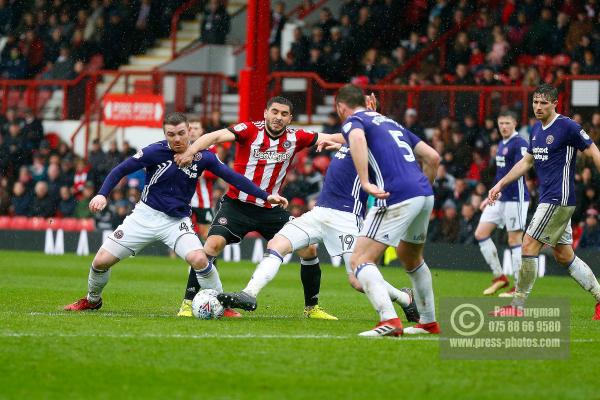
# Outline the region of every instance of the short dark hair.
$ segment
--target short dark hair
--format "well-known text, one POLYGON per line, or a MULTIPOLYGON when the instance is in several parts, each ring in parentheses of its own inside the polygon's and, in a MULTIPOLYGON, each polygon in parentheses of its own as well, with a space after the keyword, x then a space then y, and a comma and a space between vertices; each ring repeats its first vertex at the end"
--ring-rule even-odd
POLYGON ((533 93, 533 96, 537 95, 541 96, 547 100, 551 102, 557 101, 558 97, 558 90, 550 84, 545 83, 538 86, 533 93))
POLYGON ((355 85, 351 84, 347 84, 340 89, 337 94, 335 100, 336 103, 343 103, 352 108, 361 107, 366 107, 366 103, 364 94, 363 90, 359 87, 355 85))
POLYGON ((274 103, 282 104, 288 106, 291 114, 293 115, 293 103, 288 99, 284 97, 280 96, 276 96, 269 99, 266 106, 266 109, 269 109, 272 105, 274 103))
POLYGON ((499 113, 498 118, 503 117, 507 117, 511 118, 517 122, 518 122, 517 116, 516 113, 510 110, 506 110, 499 113))
POLYGON ((163 120, 163 128, 167 125, 177 126, 178 125, 185 122, 187 126, 188 120, 185 114, 180 112, 172 112, 167 114, 166 114, 163 120))

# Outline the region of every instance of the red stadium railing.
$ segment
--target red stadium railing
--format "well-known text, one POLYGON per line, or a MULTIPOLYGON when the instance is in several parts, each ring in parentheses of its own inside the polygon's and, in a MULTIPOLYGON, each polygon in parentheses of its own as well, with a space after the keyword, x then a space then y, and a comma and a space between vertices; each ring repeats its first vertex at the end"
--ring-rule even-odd
POLYGON ((171 20, 171 30, 170 34, 171 44, 172 58, 174 59, 179 55, 177 49, 177 41, 178 27, 180 19, 182 14, 198 4, 200 2, 197 0, 189 0, 178 8, 174 13, 171 20))
MULTIPOLYGON (((374 84, 364 86, 365 90, 376 94, 381 104, 381 109, 385 114, 400 118, 406 108, 415 108, 419 110, 421 123, 427 124, 433 122, 435 126, 439 120, 444 117, 456 118, 468 114, 473 114, 481 124, 487 116, 496 114, 503 107, 521 110, 521 116, 523 121, 527 120, 529 105, 529 97, 535 88, 520 86, 515 87, 505 86, 419 86, 374 84)), ((326 95, 332 95, 345 84, 325 82, 319 75, 313 73, 291 72, 276 72, 271 74, 271 95, 277 95, 283 93, 283 79, 305 80, 305 92, 285 92, 287 96, 293 97, 296 102, 305 105, 304 111, 307 116, 309 124, 313 123, 316 105, 321 104, 326 95)))

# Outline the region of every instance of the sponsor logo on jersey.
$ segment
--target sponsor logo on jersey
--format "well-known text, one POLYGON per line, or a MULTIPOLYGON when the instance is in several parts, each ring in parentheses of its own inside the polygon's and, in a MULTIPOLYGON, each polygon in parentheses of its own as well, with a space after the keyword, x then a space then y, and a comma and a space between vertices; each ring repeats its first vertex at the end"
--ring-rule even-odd
POLYGON ((114 232, 114 237, 117 239, 122 239, 124 235, 124 232, 122 230, 118 230, 114 232))
POLYGON ((221 217, 218 219, 218 223, 222 225, 226 225, 227 223, 227 218, 225 217, 221 217))
POLYGON ((586 133, 584 129, 583 129, 581 130, 580 131, 580 135, 586 140, 590 140, 590 138, 588 134, 586 133))
POLYGON ((136 159, 140 159, 143 155, 143 151, 142 150, 138 150, 132 157, 136 159))
POLYGON ((553 143, 554 139, 553 135, 548 135, 546 139, 546 143, 549 145, 553 143))
POLYGON ((544 161, 548 160, 548 148, 546 147, 534 147, 533 150, 533 155, 535 160, 544 161))
POLYGON ((252 153, 252 157, 256 158, 259 160, 270 160, 278 162, 284 161, 291 158, 291 154, 287 153, 280 153, 276 151, 261 151, 255 148, 252 153))
POLYGON ((236 132, 241 132, 247 128, 246 124, 242 123, 241 123, 234 126, 233 129, 236 132))

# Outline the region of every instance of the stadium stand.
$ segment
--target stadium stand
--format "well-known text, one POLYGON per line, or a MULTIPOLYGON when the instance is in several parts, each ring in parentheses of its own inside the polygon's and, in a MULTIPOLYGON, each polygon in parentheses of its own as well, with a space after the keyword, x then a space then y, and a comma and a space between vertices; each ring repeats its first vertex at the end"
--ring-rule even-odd
MULTIPOLYGON (((491 184, 495 173, 493 162, 500 138, 494 118, 499 110, 508 107, 522 114, 519 132, 526 138, 534 121, 527 118, 527 99, 512 99, 510 90, 489 92, 490 107, 483 114, 479 95, 468 92, 452 92, 452 88, 468 85, 476 91, 489 86, 532 88, 545 81, 563 89, 568 76, 600 73, 596 60, 600 55, 600 10, 596 2, 524 1, 490 2, 448 1, 364 1, 346 0, 338 10, 306 2, 288 15, 281 4, 274 4, 271 38, 271 71, 284 74, 314 72, 327 82, 351 82, 401 84, 417 88, 447 87, 453 109, 435 103, 437 92, 422 92, 418 100, 398 100, 396 118, 433 146, 444 158, 435 184, 436 204, 428 240, 451 243, 473 243, 473 231, 480 215, 479 206, 491 184), (320 14, 317 23, 296 29, 290 52, 282 55, 280 47, 282 23, 313 12, 320 14), (388 23, 402 15, 403 24, 388 23), (379 27, 377 36, 372 36, 373 26, 379 27)), ((140 17, 170 21, 170 16, 184 1, 165 1, 149 12, 142 6, 148 2, 93 1, 83 8, 61 0, 51 2, 37 1, 29 9, 0 1, 0 32, 4 37, 0 58, 0 74, 5 78, 67 78, 91 69, 118 67, 129 55, 143 52, 154 38, 168 35, 170 23, 148 24, 163 27, 147 34, 128 32, 140 17), (131 48, 117 48, 100 56, 98 50, 111 45, 119 34, 140 38, 131 48), (138 4, 138 8, 123 5, 138 4)), ((19 105, 19 95, 8 94, 7 112, 0 117, 0 229, 43 229, 51 223, 64 229, 93 229, 86 203, 111 168, 136 149, 118 149, 116 142, 108 144, 109 150, 104 152, 99 142, 92 143, 87 161, 75 156, 69 146, 50 132, 44 132, 34 112, 19 105), (37 182, 46 182, 46 194, 35 195, 37 182)), ((587 159, 579 158, 576 178, 579 204, 573 218, 575 238, 584 235, 583 246, 598 246, 599 177, 587 159)), ((284 190, 297 214, 311 208, 329 161, 329 155, 312 152, 300 156, 284 190)), ((112 194, 107 212, 95 217, 95 226, 116 227, 138 200, 144 177, 138 174, 125 179, 112 194)), ((219 31, 202 35, 208 43, 221 43, 226 32, 227 12, 213 0, 205 12, 220 23, 219 31)), ((572 115, 600 145, 600 112, 589 115, 572 115)), ((339 122, 328 102, 322 131, 333 132, 339 129, 339 122)), ((208 131, 227 125, 217 112, 214 121, 204 121, 208 131)), ((527 184, 535 202, 535 176, 528 176, 527 184)), ((396 100, 384 90, 377 93, 390 103, 396 100)), ((38 101, 46 101, 51 90, 40 91, 38 101)), ((223 185, 215 185, 215 198, 224 192, 223 185)), ((232 156, 225 150, 220 155, 228 162, 232 156)), ((140 93, 149 89, 137 81, 140 93)), ((326 94, 314 96, 326 101, 326 94)))

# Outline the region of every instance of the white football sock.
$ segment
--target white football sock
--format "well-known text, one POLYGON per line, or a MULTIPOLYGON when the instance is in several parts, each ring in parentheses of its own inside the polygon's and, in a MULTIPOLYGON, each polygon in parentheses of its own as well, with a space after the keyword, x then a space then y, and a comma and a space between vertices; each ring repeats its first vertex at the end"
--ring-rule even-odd
POLYGON ((378 313, 381 321, 398 318, 391 300, 386 288, 385 281, 383 277, 375 264, 369 263, 365 263, 358 266, 355 273, 356 277, 361 284, 365 293, 373 306, 378 313))
POLYGON ((436 321, 435 312, 435 307, 431 273, 424 260, 421 265, 410 271, 407 271, 413 285, 415 299, 420 316, 420 323, 425 324, 436 321))
POLYGON ((406 293, 401 291, 392 285, 388 282, 384 280, 384 284, 389 296, 392 301, 397 303, 404 308, 410 304, 410 296, 406 293))
POLYGON ((110 275, 110 269, 106 270, 96 270, 92 264, 89 272, 88 281, 88 291, 87 298, 90 302, 95 303, 101 299, 101 295, 104 288, 108 282, 110 275))
POLYGON ((515 287, 518 280, 519 272, 521 267, 522 259, 522 249, 521 245, 519 245, 511 247, 511 257, 513 274, 515 281, 515 287))
MULTIPOLYGON (((389 295, 392 302, 395 302, 404 307, 408 306, 410 303, 410 296, 406 293, 401 291, 393 286, 389 282, 385 281, 384 282, 389 295)), ((351 253, 343 253, 342 257, 345 263, 347 274, 353 274, 350 264, 351 253)))
POLYGON ((258 265, 246 287, 243 291, 256 298, 259 293, 276 275, 283 261, 283 257, 279 253, 274 250, 267 249, 267 253, 263 259, 258 265))
POLYGON ((195 270, 196 276, 201 289, 214 289, 219 293, 223 292, 223 288, 217 268, 209 261, 204 269, 200 270, 195 270))
POLYGON ((516 307, 523 307, 526 300, 532 289, 537 276, 538 260, 538 256, 522 256, 522 262, 516 286, 516 290, 511 304, 516 307))
POLYGON ((600 286, 593 272, 587 264, 582 260, 579 257, 575 256, 575 259, 571 263, 568 268, 569 273, 573 279, 579 283, 582 288, 591 293, 594 297, 596 301, 600 303, 600 286))
POLYGON ((492 270, 494 278, 497 278, 503 275, 503 271, 498 256, 497 249, 494 243, 491 238, 488 238, 483 240, 479 241, 479 246, 482 254, 485 260, 488 264, 492 270))

